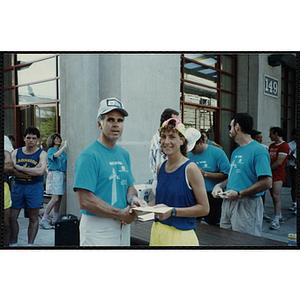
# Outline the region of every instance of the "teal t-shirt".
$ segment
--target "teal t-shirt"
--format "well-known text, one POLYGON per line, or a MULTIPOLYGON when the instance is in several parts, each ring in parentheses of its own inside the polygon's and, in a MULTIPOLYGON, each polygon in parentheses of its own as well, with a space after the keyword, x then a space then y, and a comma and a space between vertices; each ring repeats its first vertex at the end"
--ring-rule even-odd
POLYGON ((54 155, 60 149, 57 149, 53 147, 51 147, 47 152, 47 158, 49 166, 49 168, 48 169, 52 171, 57 171, 66 172, 67 170, 67 156, 65 152, 62 153, 59 157, 55 158, 54 155))
MULTIPOLYGON (((241 146, 234 150, 231 156, 231 163, 230 170, 228 178, 228 184, 226 190, 233 190, 238 192, 247 188, 251 186, 258 181, 259 176, 268 176, 272 177, 272 174, 270 166, 270 157, 267 150, 263 147, 256 141, 254 141, 245 146, 241 146)), ((261 196, 265 192, 262 192, 252 196, 261 196)))
MULTIPOLYGON (((75 179, 73 189, 79 188, 90 191, 95 195, 110 205, 120 209, 125 209, 127 205, 126 195, 128 187, 134 184, 134 178, 131 171, 131 163, 129 153, 124 149, 117 145, 116 145, 114 149, 110 149, 104 146, 97 140, 81 152, 76 161, 75 168, 75 179)), ((93 215, 91 213, 81 209, 81 213, 93 215)))
MULTIPOLYGON (((203 171, 217 173, 222 172, 220 173, 228 174, 230 169, 230 164, 228 159, 224 151, 217 147, 208 145, 205 151, 201 153, 194 155, 190 152, 188 155, 188 158, 196 163, 203 171)), ((214 186, 220 182, 205 178, 204 178, 206 190, 209 192, 213 190, 214 186)))

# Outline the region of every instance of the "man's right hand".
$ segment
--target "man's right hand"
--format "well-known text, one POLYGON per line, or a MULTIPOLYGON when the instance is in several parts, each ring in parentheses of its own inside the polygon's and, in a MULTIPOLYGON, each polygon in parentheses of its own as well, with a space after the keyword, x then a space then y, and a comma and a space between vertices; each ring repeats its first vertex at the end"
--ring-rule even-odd
POLYGON ((213 190, 212 192, 212 196, 215 198, 220 198, 219 193, 222 193, 223 192, 222 188, 218 185, 216 185, 213 190))
POLYGON ((133 222, 137 217, 136 213, 132 210, 130 206, 128 206, 123 210, 122 215, 120 220, 122 224, 127 225, 133 222))

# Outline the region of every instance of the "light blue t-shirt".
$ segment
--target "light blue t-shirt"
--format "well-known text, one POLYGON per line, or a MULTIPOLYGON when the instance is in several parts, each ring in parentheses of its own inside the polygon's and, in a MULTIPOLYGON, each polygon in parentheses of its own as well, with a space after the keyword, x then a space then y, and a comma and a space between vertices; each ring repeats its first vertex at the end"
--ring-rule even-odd
POLYGON ((67 170, 67 156, 65 152, 62 153, 59 157, 55 158, 54 155, 60 149, 57 149, 53 147, 51 147, 47 152, 47 158, 49 166, 48 170, 66 172, 67 170))
MULTIPOLYGON (((230 164, 228 159, 225 153, 222 149, 212 146, 208 145, 206 149, 203 153, 201 153, 194 155, 190 152, 188 155, 188 158, 193 161, 204 171, 216 173, 222 172, 220 173, 228 174, 230 169, 230 164)), ((204 178, 206 190, 209 192, 213 190, 214 186, 220 182, 205 178, 204 178)))
MULTIPOLYGON (((234 150, 231 156, 231 165, 229 174, 228 179, 228 184, 226 190, 241 191, 251 186, 258 181, 259 176, 268 176, 272 177, 272 172, 270 166, 270 157, 266 149, 260 145, 257 141, 253 141, 247 145, 241 146, 234 150)), ((261 196, 265 192, 262 192, 251 196, 261 196)))
MULTIPOLYGON (((124 149, 117 145, 116 145, 114 149, 110 149, 104 146, 97 140, 81 152, 76 161, 75 168, 75 179, 73 189, 79 188, 90 191, 95 195, 110 205, 120 209, 125 209, 127 205, 126 195, 128 187, 134 184, 134 178, 131 171, 131 163, 129 153, 124 149)), ((81 213, 92 215, 91 213, 81 209, 81 213)))

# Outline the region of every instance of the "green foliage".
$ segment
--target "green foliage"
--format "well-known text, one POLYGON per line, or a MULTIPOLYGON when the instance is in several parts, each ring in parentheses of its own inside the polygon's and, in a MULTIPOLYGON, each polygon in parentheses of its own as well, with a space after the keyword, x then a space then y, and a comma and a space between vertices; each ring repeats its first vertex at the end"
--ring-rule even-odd
POLYGON ((46 108, 42 108, 38 109, 40 110, 39 116, 36 115, 36 121, 37 127, 40 131, 41 135, 40 139, 40 143, 43 147, 45 150, 47 147, 47 140, 50 134, 56 132, 56 108, 54 107, 44 107, 46 108))

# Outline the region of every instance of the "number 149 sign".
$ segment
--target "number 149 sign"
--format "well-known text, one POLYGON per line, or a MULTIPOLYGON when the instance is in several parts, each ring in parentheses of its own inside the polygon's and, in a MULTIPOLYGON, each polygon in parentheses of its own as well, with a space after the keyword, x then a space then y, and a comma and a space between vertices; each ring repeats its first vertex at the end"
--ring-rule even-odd
POLYGON ((264 94, 273 97, 278 98, 278 79, 276 79, 266 75, 264 75, 264 94))

